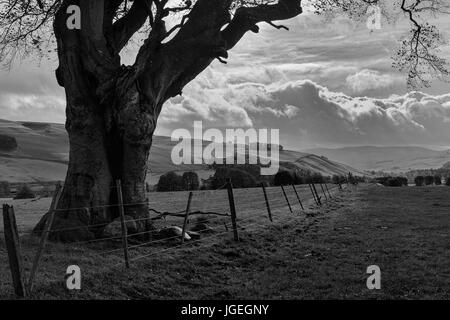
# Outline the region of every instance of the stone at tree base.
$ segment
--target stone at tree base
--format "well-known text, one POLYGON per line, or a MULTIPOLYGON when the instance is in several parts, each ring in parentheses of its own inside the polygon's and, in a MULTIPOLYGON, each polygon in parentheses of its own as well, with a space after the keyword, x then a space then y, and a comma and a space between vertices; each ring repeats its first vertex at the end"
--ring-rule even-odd
POLYGON ((197 240, 201 238, 201 237, 200 233, 193 231, 187 231, 187 232, 192 239, 197 240))
POLYGON ((107 225, 105 228, 103 232, 103 236, 106 237, 121 237, 122 235, 122 229, 121 222, 115 220, 107 225))
MULTIPOLYGON (((124 217, 125 223, 127 230, 128 234, 133 234, 138 232, 138 227, 136 222, 135 219, 130 216, 126 215, 124 217)), ((114 222, 118 221, 120 223, 121 221, 120 216, 113 221, 114 222)))
MULTIPOLYGON (((108 224, 103 231, 103 236, 106 237, 121 237, 122 235, 122 226, 120 217, 116 218, 114 221, 108 224)), ((138 228, 136 223, 132 217, 126 215, 125 217, 124 215, 125 224, 127 229, 127 233, 128 235, 137 233, 138 232, 138 228)))
MULTIPOLYGON (((160 230, 157 235, 157 238, 162 239, 167 239, 171 238, 176 239, 176 237, 181 237, 182 233, 182 229, 180 227, 176 226, 169 226, 171 227, 166 227, 160 230)), ((184 238, 186 240, 191 240, 191 236, 186 231, 184 238)))

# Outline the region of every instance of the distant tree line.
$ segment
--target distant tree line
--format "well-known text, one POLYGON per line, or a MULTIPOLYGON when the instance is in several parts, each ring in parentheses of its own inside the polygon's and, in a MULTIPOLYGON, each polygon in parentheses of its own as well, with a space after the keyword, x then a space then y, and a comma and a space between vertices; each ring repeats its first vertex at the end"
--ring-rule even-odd
MULTIPOLYGON (((185 191, 203 189, 217 189, 223 187, 230 178, 234 188, 250 188, 259 187, 262 183, 266 186, 284 186, 293 184, 324 183, 342 184, 348 181, 351 183, 364 182, 366 177, 352 176, 351 174, 347 176, 341 175, 325 176, 319 173, 306 170, 296 169, 288 169, 284 168, 280 169, 278 173, 272 176, 260 176, 260 166, 247 164, 245 165, 219 165, 215 164, 210 167, 215 170, 214 174, 200 183, 198 176, 195 172, 186 172, 181 175, 174 172, 169 172, 161 176, 156 186, 155 190, 160 192, 169 191, 185 191)), ((146 191, 150 191, 149 185, 146 191)))
MULTIPOLYGON (((414 182, 416 186, 429 186, 434 184, 435 185, 442 185, 442 176, 438 175, 430 176, 432 175, 424 176, 419 175, 414 178, 414 182)), ((450 186, 450 176, 449 176, 445 178, 446 184, 448 186, 450 186)))
POLYGON ((289 171, 285 170, 281 170, 274 176, 272 185, 276 186, 285 185, 289 185, 293 184, 298 185, 298 184, 319 183, 329 183, 331 178, 326 177, 319 173, 289 171))
POLYGON ((198 190, 200 186, 199 178, 196 172, 184 172, 181 176, 175 172, 171 171, 161 176, 155 189, 160 192, 177 191, 191 191, 198 190))

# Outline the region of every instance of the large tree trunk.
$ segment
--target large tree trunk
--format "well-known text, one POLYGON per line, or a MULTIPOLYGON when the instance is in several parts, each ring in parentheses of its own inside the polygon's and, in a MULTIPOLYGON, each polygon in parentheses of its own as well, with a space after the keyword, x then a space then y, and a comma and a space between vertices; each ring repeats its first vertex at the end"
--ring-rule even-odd
MULTIPOLYGON (((103 21, 106 17, 103 8, 111 2, 80 0, 82 11, 82 27, 80 31, 69 30, 66 26, 66 10, 72 1, 68 0, 59 10, 54 22, 54 28, 58 46, 59 67, 55 73, 59 84, 64 87, 66 94, 66 128, 69 134, 70 152, 68 171, 50 235, 50 239, 65 241, 87 240, 99 236, 106 225, 118 216, 116 179, 121 179, 125 214, 138 220, 138 233, 149 229, 148 212, 145 183, 147 164, 153 134, 158 116, 164 99, 155 102, 139 90, 140 86, 135 68, 121 66, 119 52, 104 34, 109 34, 110 30, 106 30, 103 21)), ((43 230, 48 214, 41 219, 35 229, 38 233, 43 230)))
MULTIPOLYGON (((118 216, 116 179, 121 179, 125 214, 139 220, 137 224, 140 232, 150 229, 145 183, 147 164, 153 134, 156 124, 157 115, 153 110, 159 109, 141 97, 135 86, 131 87, 117 83, 112 105, 106 107, 89 105, 84 98, 81 107, 75 96, 67 95, 68 105, 66 128, 69 134, 70 152, 68 171, 52 228, 51 239, 62 241, 88 240, 98 236, 106 225, 118 216)), ((37 226, 36 231, 42 230, 47 217, 46 215, 37 226)))

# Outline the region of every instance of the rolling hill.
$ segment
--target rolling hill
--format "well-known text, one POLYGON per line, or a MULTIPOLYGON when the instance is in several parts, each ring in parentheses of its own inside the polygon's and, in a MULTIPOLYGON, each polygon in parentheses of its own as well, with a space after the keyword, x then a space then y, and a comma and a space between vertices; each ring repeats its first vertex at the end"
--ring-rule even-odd
POLYGON ((403 172, 411 170, 419 169, 438 168, 442 167, 445 163, 450 162, 450 150, 442 151, 438 151, 420 147, 409 147, 405 146, 391 147, 361 146, 363 147, 349 147, 334 149, 319 148, 305 150, 308 152, 331 158, 336 161, 345 163, 351 166, 365 170, 385 171, 394 172, 403 172))
MULTIPOLYGON (((11 150, 11 145, 7 146, 0 144, 0 181, 21 182, 55 181, 64 179, 66 172, 69 148, 67 134, 63 124, 24 122, 19 122, 4 120, 0 120, 0 136, 7 137, 4 141, 16 140, 17 146, 11 150)), ((172 147, 178 142, 172 142, 170 137, 160 136, 155 136, 149 160, 149 171, 147 179, 150 184, 155 184, 161 174, 170 171, 196 171, 201 178, 207 178, 213 173, 207 165, 176 165, 172 163, 171 158, 172 147)), ((280 163, 282 167, 296 168, 318 172, 327 175, 353 173, 361 176, 364 173, 344 164, 338 163, 317 155, 287 150, 282 150, 280 154, 280 163)), ((208 145, 209 141, 203 141, 203 145, 208 145)))

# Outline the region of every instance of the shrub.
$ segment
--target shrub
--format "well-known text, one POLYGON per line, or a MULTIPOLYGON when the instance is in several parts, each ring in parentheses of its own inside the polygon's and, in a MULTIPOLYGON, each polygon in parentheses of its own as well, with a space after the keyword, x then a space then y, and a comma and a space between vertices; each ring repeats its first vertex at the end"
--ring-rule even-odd
POLYGON ((344 176, 340 175, 333 175, 332 178, 332 183, 335 184, 341 184, 345 183, 346 179, 344 176))
POLYGON ((422 176, 417 176, 416 178, 415 176, 414 182, 416 186, 423 186, 425 178, 422 176))
POLYGON ((10 186, 8 182, 4 181, 0 181, 0 197, 5 197, 5 198, 10 196, 10 186))
POLYGON ((194 190, 198 190, 200 185, 199 180, 197 173, 193 172, 184 172, 182 178, 182 182, 183 190, 189 191, 194 190))
POLYGON ((275 175, 273 183, 275 186, 279 186, 284 185, 282 186, 289 185, 295 183, 295 175, 293 172, 285 170, 281 170, 275 175))
POLYGON ((0 150, 3 151, 13 151, 17 149, 17 142, 15 138, 7 135, 1 134, 0 135, 0 150))
POLYGON ((178 191, 182 190, 182 177, 174 172, 171 171, 161 176, 158 182, 157 187, 157 191, 161 192, 174 191, 178 191))
POLYGON ((14 198, 15 199, 28 199, 35 198, 35 195, 31 189, 28 185, 25 184, 21 186, 16 195, 14 198))
POLYGON ((389 187, 399 187, 404 186, 404 182, 402 177, 392 177, 388 178, 385 185, 389 187))
POLYGON ((438 175, 435 175, 434 177, 434 181, 435 185, 442 185, 442 177, 438 175))
POLYGON ((446 186, 450 186, 450 176, 447 176, 445 179, 445 184, 446 186))
POLYGON ((323 174, 318 173, 314 173, 311 175, 311 179, 313 183, 324 183, 325 180, 323 176, 321 175, 323 174))
POLYGON ((222 186, 226 183, 228 179, 231 179, 234 188, 249 188, 256 187, 258 183, 256 179, 249 173, 245 171, 240 169, 223 167, 220 167, 216 169, 214 176, 211 179, 211 187, 214 189, 220 188, 222 186))
POLYGON ((434 177, 432 176, 426 176, 424 180, 425 184, 426 185, 428 186, 433 184, 434 182, 434 177))
POLYGON ((408 181, 407 178, 403 177, 392 177, 388 176, 390 177, 382 177, 376 178, 376 181, 379 183, 389 187, 397 187, 406 186, 408 185, 408 181))

